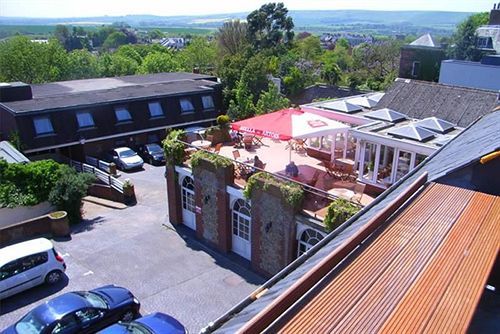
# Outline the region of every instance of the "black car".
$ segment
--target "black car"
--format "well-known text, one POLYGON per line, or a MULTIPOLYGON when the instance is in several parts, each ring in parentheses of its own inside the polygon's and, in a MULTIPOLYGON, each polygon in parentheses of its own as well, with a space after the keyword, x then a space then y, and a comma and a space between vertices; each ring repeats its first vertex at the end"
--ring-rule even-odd
POLYGON ((140 304, 130 291, 124 288, 113 285, 108 285, 89 291, 79 291, 66 293, 50 300, 36 307, 28 313, 15 324, 5 329, 2 333, 7 334, 38 333, 42 334, 49 333, 93 333, 121 320, 126 321, 131 321, 139 315, 140 304))
POLYGON ((143 158, 143 160, 147 162, 152 165, 160 165, 165 163, 165 158, 163 149, 157 144, 152 143, 154 144, 150 144, 140 145, 137 149, 138 154, 143 158))

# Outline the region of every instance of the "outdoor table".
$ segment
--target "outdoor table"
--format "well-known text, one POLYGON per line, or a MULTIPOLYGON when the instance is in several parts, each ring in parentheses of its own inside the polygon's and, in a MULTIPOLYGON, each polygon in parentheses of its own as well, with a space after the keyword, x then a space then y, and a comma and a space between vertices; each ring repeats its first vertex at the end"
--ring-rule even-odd
POLYGON ((355 194, 352 190, 344 188, 335 188, 328 190, 328 193, 333 195, 337 197, 343 198, 348 200, 352 200, 351 199, 355 194))
POLYGON ((207 140, 199 140, 191 142, 191 145, 196 147, 199 148, 207 149, 208 148, 211 146, 212 142, 207 140))

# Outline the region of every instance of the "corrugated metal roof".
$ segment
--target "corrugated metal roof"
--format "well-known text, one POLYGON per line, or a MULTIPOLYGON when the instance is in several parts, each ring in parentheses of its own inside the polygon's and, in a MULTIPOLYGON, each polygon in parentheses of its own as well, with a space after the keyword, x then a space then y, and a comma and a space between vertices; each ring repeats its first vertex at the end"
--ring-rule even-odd
POLYGON ((495 261, 500 243, 500 197, 440 184, 432 184, 377 237, 343 270, 327 284, 313 293, 314 297, 287 316, 291 318, 278 331, 289 333, 316 333, 333 332, 338 333, 407 332, 465 332, 479 301, 490 271, 495 261))
POLYGON ((31 162, 26 157, 8 142, 6 141, 1 141, 0 144, 0 159, 4 159, 9 163, 20 163, 24 162, 26 163, 31 162))

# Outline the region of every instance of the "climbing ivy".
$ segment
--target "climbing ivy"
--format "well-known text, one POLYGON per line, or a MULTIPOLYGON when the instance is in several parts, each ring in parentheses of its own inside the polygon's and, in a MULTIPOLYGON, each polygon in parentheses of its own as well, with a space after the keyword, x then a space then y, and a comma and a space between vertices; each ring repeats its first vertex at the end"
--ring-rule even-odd
POLYGON ((285 200, 290 206, 294 207, 298 207, 301 203, 304 197, 304 192, 300 185, 291 182, 278 179, 268 173, 260 172, 253 175, 248 179, 247 184, 244 190, 243 189, 243 194, 246 199, 250 199, 253 192, 256 186, 258 181, 263 182, 263 189, 264 191, 268 189, 270 185, 274 185, 279 188, 285 200))
POLYGON ((222 168, 226 168, 232 165, 232 161, 229 159, 220 155, 211 153, 201 150, 198 151, 192 154, 191 159, 191 164, 192 168, 197 168, 200 164, 202 159, 203 160, 207 160, 211 162, 217 169, 222 168))
POLYGON ((324 219, 324 223, 328 231, 332 231, 359 211, 359 207, 348 201, 342 198, 338 198, 331 203, 328 208, 327 213, 324 219))
POLYGON ((163 141, 163 146, 166 160, 167 164, 174 165, 179 165, 183 163, 185 154, 184 149, 184 145, 181 141, 185 136, 185 130, 173 130, 168 133, 166 137, 163 141))

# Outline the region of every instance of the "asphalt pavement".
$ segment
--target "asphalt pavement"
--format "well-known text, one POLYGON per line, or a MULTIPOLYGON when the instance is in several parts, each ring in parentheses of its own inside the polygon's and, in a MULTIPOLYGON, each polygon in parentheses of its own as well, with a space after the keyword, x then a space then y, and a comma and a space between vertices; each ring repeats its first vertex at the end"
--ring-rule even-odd
POLYGON ((84 221, 73 228, 71 238, 53 240, 57 250, 62 253, 68 266, 65 279, 55 286, 40 286, 0 301, 0 330, 13 323, 32 308, 46 300, 69 291, 86 290, 109 284, 115 284, 128 288, 141 301, 141 313, 163 312, 173 316, 186 326, 190 333, 195 333, 243 299, 262 283, 263 279, 246 268, 244 261, 235 260, 236 257, 223 255, 209 248, 194 238, 193 234, 185 227, 173 227, 168 221, 166 189, 164 175, 164 167, 155 167, 145 164, 142 171, 122 174, 121 179, 130 178, 135 186, 138 205, 119 210, 90 203, 84 203, 84 221))

